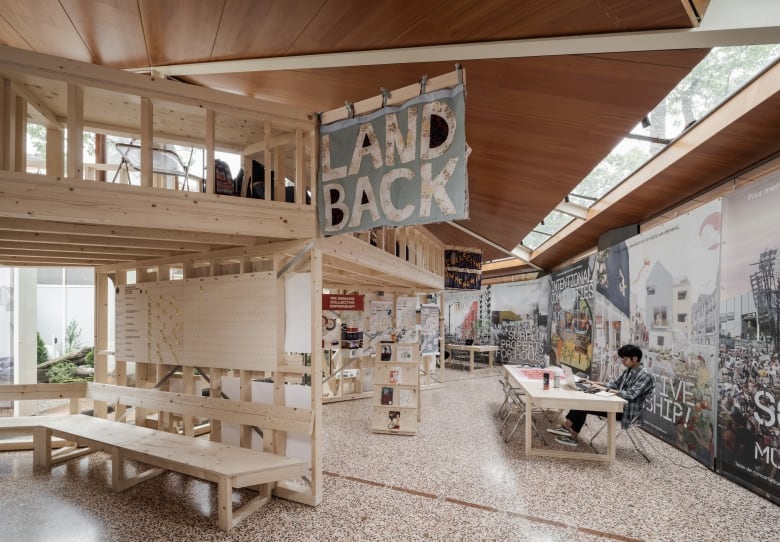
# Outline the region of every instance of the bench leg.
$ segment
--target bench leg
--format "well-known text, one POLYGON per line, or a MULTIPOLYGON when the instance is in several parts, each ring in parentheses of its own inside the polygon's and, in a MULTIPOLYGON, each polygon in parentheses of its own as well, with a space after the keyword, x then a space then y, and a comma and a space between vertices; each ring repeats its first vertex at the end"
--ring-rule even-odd
POLYGON ((218 527, 224 531, 228 531, 234 526, 266 504, 271 500, 272 485, 269 483, 250 487, 254 490, 259 490, 259 495, 248 501, 240 508, 235 511, 233 509, 232 500, 233 488, 231 478, 223 477, 218 483, 218 527))
POLYGON ((232 493, 232 487, 231 480, 226 477, 221 477, 218 483, 218 527, 224 531, 228 531, 232 528, 233 524, 232 493))
POLYGON ((51 442, 51 431, 45 427, 35 427, 33 430, 33 467, 34 471, 42 470, 51 471, 51 459, 52 455, 51 442))
POLYGON ((120 449, 114 448, 111 451, 112 476, 111 485, 113 491, 118 492, 122 491, 126 477, 123 454, 120 449))
POLYGON ((166 469, 160 468, 151 468, 128 479, 125 467, 124 455, 121 449, 112 448, 111 452, 112 464, 112 476, 111 487, 114 492, 121 492, 147 480, 166 472, 166 469))

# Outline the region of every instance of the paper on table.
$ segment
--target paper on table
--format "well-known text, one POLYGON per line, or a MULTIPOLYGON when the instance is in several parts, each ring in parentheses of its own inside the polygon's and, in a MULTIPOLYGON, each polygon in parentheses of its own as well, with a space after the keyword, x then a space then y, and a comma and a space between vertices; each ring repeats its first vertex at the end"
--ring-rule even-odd
POLYGON ((615 394, 609 392, 603 391, 599 391, 594 394, 595 396, 604 397, 614 396, 615 394))

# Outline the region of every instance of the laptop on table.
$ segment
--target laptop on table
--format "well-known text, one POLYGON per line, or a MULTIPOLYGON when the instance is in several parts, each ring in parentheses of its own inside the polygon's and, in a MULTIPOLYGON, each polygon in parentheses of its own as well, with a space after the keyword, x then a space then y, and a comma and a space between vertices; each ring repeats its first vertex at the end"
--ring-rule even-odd
POLYGON ((592 385, 584 382, 579 378, 575 376, 570 366, 565 365, 561 365, 564 373, 565 382, 566 380, 565 386, 573 389, 585 392, 589 392, 600 389, 592 385))

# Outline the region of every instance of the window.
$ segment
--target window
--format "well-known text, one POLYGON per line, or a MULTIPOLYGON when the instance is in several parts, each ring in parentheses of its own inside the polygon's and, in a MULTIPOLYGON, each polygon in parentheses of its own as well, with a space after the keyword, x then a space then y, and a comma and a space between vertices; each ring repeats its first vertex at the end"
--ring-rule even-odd
POLYGON ((62 268, 37 268, 37 284, 42 285, 63 285, 63 277, 62 268))
MULTIPOLYGON (((768 66, 777 60, 780 55, 780 44, 714 47, 707 56, 622 140, 568 195, 567 201, 586 208, 590 207, 683 133, 690 126, 707 115, 768 66)), ((560 211, 552 210, 536 227, 523 238, 522 246, 533 251, 546 242, 572 220, 571 216, 559 217, 560 211)))
POLYGON ((647 295, 654 295, 655 293, 655 286, 653 285, 649 285, 646 287, 646 291, 647 295))
POLYGON ((682 291, 678 291, 677 298, 679 300, 685 300, 687 297, 687 291, 685 290, 680 290, 682 291))
POLYGON ((65 273, 65 279, 66 285, 94 285, 94 272, 92 268, 66 268, 65 273))
POLYGON ((679 313, 677 316, 677 322, 680 323, 685 323, 687 320, 687 314, 683 313, 679 313))
POLYGON ((664 344, 664 336, 660 335, 658 336, 657 337, 657 346, 663 346, 664 344))

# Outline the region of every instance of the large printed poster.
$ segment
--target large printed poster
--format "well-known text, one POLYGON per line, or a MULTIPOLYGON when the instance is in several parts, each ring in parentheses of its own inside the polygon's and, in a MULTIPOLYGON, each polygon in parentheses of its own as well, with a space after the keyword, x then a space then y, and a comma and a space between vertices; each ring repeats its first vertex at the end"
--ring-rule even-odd
POLYGON ((548 327, 548 308, 550 292, 549 276, 536 280, 490 285, 491 313, 491 336, 490 343, 499 347, 494 359, 501 363, 539 366, 543 364, 545 354, 548 349, 547 331, 548 327))
POLYGON ((592 338, 592 308, 594 296, 594 276, 595 256, 590 256, 577 262, 566 268, 551 275, 550 316, 550 331, 551 363, 569 365, 576 372, 590 374, 593 351, 592 338))
POLYGON ((656 385, 652 400, 646 407, 643 417, 644 428, 709 466, 713 465, 715 424, 713 404, 717 363, 718 279, 720 228, 720 201, 715 201, 627 240, 628 264, 626 269, 620 244, 610 248, 610 255, 598 254, 595 260, 604 262, 604 269, 597 265, 595 311, 595 359, 593 377, 608 381, 624 371, 615 351, 623 344, 633 343, 643 348, 645 366, 653 373, 656 385), (630 292, 630 312, 626 313, 622 291, 630 292), (609 284, 599 286, 599 277, 605 272, 609 284))
POLYGON ((722 267, 720 309, 720 372, 718 392, 718 450, 719 472, 780 504, 780 361, 777 356, 780 349, 780 294, 778 250, 780 246, 780 214, 780 173, 775 173, 730 194, 723 200, 722 267))

